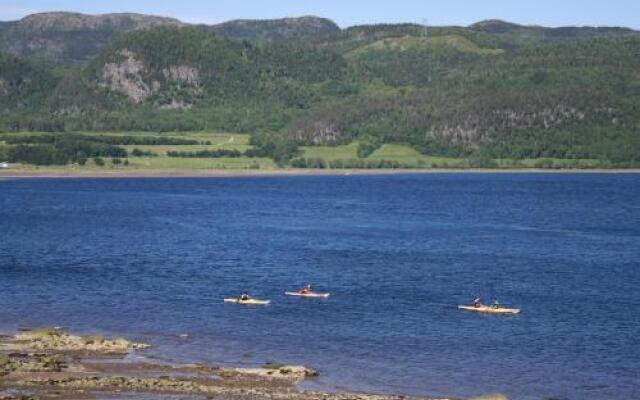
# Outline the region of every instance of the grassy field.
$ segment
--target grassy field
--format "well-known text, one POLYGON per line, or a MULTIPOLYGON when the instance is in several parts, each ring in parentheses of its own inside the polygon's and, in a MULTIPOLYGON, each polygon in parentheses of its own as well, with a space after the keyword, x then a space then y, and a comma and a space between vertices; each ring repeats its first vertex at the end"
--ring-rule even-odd
POLYGON ((165 171, 184 171, 223 170, 274 170, 276 166, 272 159, 264 158, 174 158, 163 156, 165 157, 132 157, 128 159, 129 164, 114 165, 109 158, 105 158, 105 166, 97 166, 93 160, 88 160, 86 164, 82 166, 76 164, 63 166, 47 166, 19 165, 3 171, 9 172, 14 171, 37 171, 58 173, 78 171, 93 172, 115 172, 138 171, 142 172, 165 171))
POLYGON ((201 150, 237 150, 242 152, 252 147, 249 143, 250 135, 240 134, 204 132, 174 132, 164 133, 142 132, 75 132, 89 136, 140 136, 191 139, 211 144, 185 145, 132 145, 122 146, 129 152, 128 165, 113 165, 110 159, 105 158, 105 165, 101 167, 96 165, 90 158, 84 166, 75 165, 38 167, 27 165, 18 166, 13 169, 60 172, 69 171, 81 171, 94 172, 98 171, 145 170, 149 171, 158 170, 205 170, 210 169, 231 170, 264 169, 269 170, 277 167, 271 158, 250 158, 246 157, 228 158, 180 158, 167 156, 167 151, 176 151, 193 152, 201 150), (131 152, 136 148, 154 153, 156 157, 132 157, 131 152))
POLYGON ((249 158, 245 157, 231 158, 178 158, 163 156, 157 157, 133 157, 129 158, 129 164, 128 168, 143 169, 191 169, 195 170, 202 169, 274 169, 276 166, 272 159, 266 158, 249 158))
POLYGON ((250 158, 246 157, 228 158, 189 158, 167 157, 167 151, 195 152, 201 150, 237 150, 242 152, 252 147, 249 143, 250 136, 242 134, 197 132, 172 134, 166 137, 172 137, 197 140, 203 142, 208 142, 212 144, 186 145, 134 145, 124 146, 129 153, 136 148, 146 151, 151 151, 158 157, 129 157, 129 168, 152 169, 271 169, 276 167, 275 163, 270 158, 250 158))
MULTIPOLYGON (((440 157, 434 157, 421 154, 410 146, 399 144, 385 144, 364 159, 367 160, 383 160, 396 161, 402 164, 415 168, 450 167, 457 167, 461 165, 463 159, 440 157)), ((357 151, 358 143, 354 142, 346 145, 336 146, 310 146, 302 148, 302 156, 306 158, 320 158, 326 161, 331 161, 341 159, 358 159, 357 151)))
POLYGON ((392 144, 385 144, 368 157, 368 159, 377 160, 390 160, 397 161, 404 165, 408 165, 413 167, 420 168, 443 167, 443 166, 454 167, 459 166, 462 160, 457 158, 437 157, 423 155, 411 147, 406 145, 392 144))
MULTIPOLYGON (((26 170, 50 170, 54 171, 77 170, 85 171, 130 170, 152 171, 207 170, 273 170, 279 167, 269 158, 250 158, 246 157, 228 158, 189 158, 167 157, 167 151, 195 152, 202 150, 237 150, 242 152, 251 148, 249 135, 243 134, 208 132, 167 132, 163 133, 145 132, 78 132, 84 135, 91 136, 103 135, 108 136, 141 136, 192 139, 201 143, 194 145, 132 145, 122 146, 129 152, 128 165, 114 165, 110 159, 105 159, 106 165, 99 167, 91 159, 83 166, 76 165, 53 167, 39 167, 24 165, 15 168, 26 170), (152 152, 156 157, 134 157, 130 154, 135 148, 152 152)), ((467 160, 459 158, 436 157, 422 154, 410 146, 401 144, 385 144, 363 160, 374 162, 384 160, 397 162, 404 167, 421 169, 438 168, 463 168, 469 165, 467 160)), ((522 160, 499 159, 495 160, 497 168, 551 168, 555 169, 572 168, 598 168, 598 160, 583 159, 577 160, 551 159, 526 159, 522 160)), ((327 163, 338 160, 358 160, 357 150, 358 142, 336 146, 300 146, 300 157, 311 159, 322 159, 327 163)), ((32 135, 37 133, 24 133, 24 135, 32 135)))
MULTIPOLYGON (((539 163, 550 162, 556 165, 564 166, 564 168, 597 168, 599 164, 599 160, 593 159, 569 159, 549 158, 544 159, 524 159, 519 162, 525 167, 530 168, 534 168, 539 167, 539 163)), ((515 160, 508 160, 512 162, 515 160)))

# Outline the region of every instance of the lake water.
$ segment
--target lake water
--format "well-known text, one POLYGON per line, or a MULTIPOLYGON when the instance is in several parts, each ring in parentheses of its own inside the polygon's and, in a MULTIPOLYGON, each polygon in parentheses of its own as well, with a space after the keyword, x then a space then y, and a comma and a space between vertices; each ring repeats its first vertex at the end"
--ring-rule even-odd
POLYGON ((182 179, 33 179, 0 181, 0 329, 8 332, 20 326, 63 325, 81 332, 112 333, 150 341, 155 347, 147 353, 164 360, 256 365, 269 361, 304 364, 319 370, 322 376, 304 385, 310 388, 448 396, 468 396, 500 391, 518 399, 593 399, 624 400, 640 398, 640 175, 592 174, 435 174, 427 175, 182 179), (469 303, 478 294, 524 310, 518 317, 485 316, 456 310, 456 304, 469 303), (315 288, 332 292, 330 299, 315 301, 285 297, 283 291, 296 288, 302 282, 314 282, 315 288), (221 298, 235 295, 246 288, 256 297, 273 299, 269 307, 246 307, 221 302, 221 298))

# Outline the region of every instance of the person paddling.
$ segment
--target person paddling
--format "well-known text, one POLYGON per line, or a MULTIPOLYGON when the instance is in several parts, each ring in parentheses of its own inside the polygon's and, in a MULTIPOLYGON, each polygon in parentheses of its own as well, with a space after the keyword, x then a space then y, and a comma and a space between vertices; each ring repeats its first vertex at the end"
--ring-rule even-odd
POLYGON ((482 307, 481 297, 480 296, 476 296, 476 297, 473 301, 473 305, 475 308, 479 308, 482 307))
POLYGON ((250 298, 248 291, 244 290, 246 291, 243 291, 239 298, 240 301, 245 301, 250 300, 251 296, 250 298))
POLYGON ((311 284, 307 284, 303 286, 297 291, 301 294, 307 294, 311 292, 311 284))

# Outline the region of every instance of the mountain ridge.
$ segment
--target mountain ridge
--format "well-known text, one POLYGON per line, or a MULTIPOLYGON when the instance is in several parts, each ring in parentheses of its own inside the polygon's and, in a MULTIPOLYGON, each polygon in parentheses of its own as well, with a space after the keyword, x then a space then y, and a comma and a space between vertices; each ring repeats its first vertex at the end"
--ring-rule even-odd
POLYGON ((315 36, 330 35, 341 30, 332 20, 313 16, 291 17, 267 20, 234 20, 212 25, 194 24, 186 23, 174 18, 136 13, 111 13, 95 15, 60 11, 31 14, 17 21, 7 21, 0 23, 0 50, 20 56, 43 56, 59 62, 81 63, 96 55, 105 45, 119 36, 134 31, 159 26, 201 26, 213 33, 238 40, 258 40, 273 41, 297 38, 303 39, 315 36))
MULTIPOLYGON (((341 35, 358 32, 365 35, 368 30, 379 31, 380 26, 399 31, 421 31, 422 26, 414 24, 378 24, 349 26, 343 29, 330 19, 311 15, 260 20, 248 19, 238 19, 210 25, 186 23, 175 18, 137 13, 126 13, 86 14, 74 12, 54 11, 31 14, 14 21, 0 21, 0 51, 20 56, 40 56, 64 63, 82 63, 94 56, 108 43, 118 37, 133 31, 159 26, 200 26, 211 32, 231 39, 270 42, 297 40, 308 40, 313 41, 332 40, 341 35)), ((522 25, 496 19, 477 22, 466 27, 442 26, 431 27, 430 31, 458 29, 507 37, 514 44, 528 43, 534 40, 556 41, 581 37, 596 37, 616 35, 640 35, 638 31, 622 27, 606 27, 572 26, 551 28, 533 25, 522 25)))
POLYGON ((635 35, 640 34, 640 32, 631 28, 615 26, 595 26, 583 25, 549 27, 538 25, 526 25, 514 23, 498 19, 489 19, 480 21, 470 25, 466 28, 477 31, 494 34, 505 35, 513 34, 525 37, 539 35, 546 39, 580 37, 612 35, 635 35))
POLYGON ((135 13, 116 13, 94 14, 88 14, 59 11, 47 12, 31 14, 15 22, 25 25, 34 29, 44 30, 53 28, 74 30, 83 29, 94 29, 102 25, 109 25, 116 26, 130 22, 137 23, 143 26, 149 26, 165 24, 169 24, 178 26, 186 24, 174 18, 154 15, 135 13))
POLYGON ((262 20, 240 19, 232 20, 213 25, 208 26, 209 30, 220 35, 240 40, 263 40, 268 41, 292 39, 298 37, 325 36, 337 33, 341 31, 340 27, 336 23, 329 19, 310 15, 304 16, 262 20))

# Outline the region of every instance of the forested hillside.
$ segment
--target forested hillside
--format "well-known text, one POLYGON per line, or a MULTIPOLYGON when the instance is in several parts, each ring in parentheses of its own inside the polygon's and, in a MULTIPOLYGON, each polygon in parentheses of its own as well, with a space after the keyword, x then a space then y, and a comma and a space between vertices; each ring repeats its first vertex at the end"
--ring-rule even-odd
POLYGON ((27 56, 43 56, 55 61, 73 63, 83 62, 97 53, 99 49, 107 44, 117 36, 133 31, 158 26, 179 26, 183 25, 180 21, 170 18, 133 14, 109 14, 94 16, 75 13, 57 12, 30 15, 16 22, 6 22, 0 26, 0 50, 16 55, 27 56))
POLYGON ((49 57, 49 52, 39 52, 36 57, 6 46, 7 34, 17 23, 0 25, 0 36, 6 41, 0 59, 0 127, 7 131, 93 131, 124 130, 165 131, 214 130, 252 134, 252 142, 265 151, 279 149, 278 159, 296 158, 296 145, 334 145, 359 142, 358 154, 368 155, 385 143, 409 144, 423 154, 478 159, 525 159, 532 158, 599 159, 622 167, 640 162, 640 33, 624 28, 557 28, 527 27, 499 21, 484 21, 468 27, 434 27, 427 30, 412 24, 358 26, 341 30, 329 20, 308 17, 273 21, 235 21, 215 26, 184 26, 176 20, 153 19, 120 29, 112 25, 93 43, 88 35, 82 41, 97 52, 65 62, 60 55, 79 51, 76 43, 49 57))
POLYGON ((297 18, 288 18, 269 20, 235 20, 226 22, 208 27, 209 31, 228 38, 237 40, 264 41, 307 40, 316 40, 328 37, 339 32, 340 28, 332 20, 310 16, 297 18))

